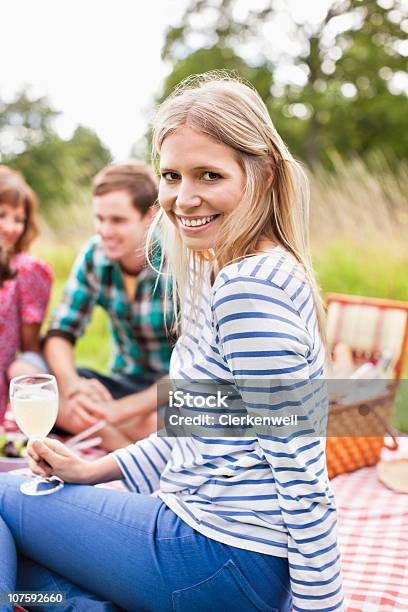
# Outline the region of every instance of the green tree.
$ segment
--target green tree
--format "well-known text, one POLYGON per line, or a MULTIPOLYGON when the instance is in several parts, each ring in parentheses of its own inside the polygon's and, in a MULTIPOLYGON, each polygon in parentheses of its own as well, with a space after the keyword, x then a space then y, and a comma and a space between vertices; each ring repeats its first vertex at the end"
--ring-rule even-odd
POLYGON ((264 98, 269 98, 272 84, 272 73, 265 65, 257 66, 250 66, 244 59, 240 57, 229 47, 220 44, 210 49, 199 49, 191 53, 184 59, 176 63, 172 72, 165 80, 163 98, 181 81, 189 75, 212 70, 221 70, 226 68, 237 73, 242 78, 252 83, 264 98))
POLYGON ((52 108, 45 97, 32 99, 26 89, 17 93, 12 101, 8 103, 0 100, 0 161, 20 171, 38 195, 42 211, 46 212, 52 209, 74 202, 79 189, 89 188, 92 177, 112 159, 110 152, 91 129, 83 126, 78 126, 70 139, 66 140, 59 137, 54 126, 55 119, 59 113, 52 108))
POLYGON ((22 173, 24 177, 37 194, 42 212, 46 214, 52 207, 61 207, 70 203, 72 196, 72 178, 76 171, 74 160, 67 150, 67 143, 54 134, 50 134, 39 143, 28 148, 22 153, 4 159, 4 163, 22 173))
POLYGON ((72 138, 67 143, 67 149, 69 154, 76 166, 76 172, 72 174, 77 185, 89 188, 90 182, 97 172, 113 160, 110 151, 101 141, 95 132, 86 126, 79 125, 74 132, 72 138))
POLYGON ((11 102, 6 102, 0 99, 0 158, 9 157, 23 152, 29 148, 39 144, 49 135, 53 133, 53 126, 55 119, 59 113, 50 107, 46 97, 32 98, 27 88, 24 88, 16 94, 11 102))
POLYGON ((408 12, 405 0, 340 0, 331 2, 318 21, 299 21, 291 1, 270 0, 263 3, 263 9, 248 3, 245 11, 233 0, 191 0, 182 18, 181 25, 168 30, 162 52, 163 57, 174 69, 166 81, 163 98, 175 82, 189 73, 199 73, 212 68, 233 68, 258 88, 269 109, 278 129, 294 152, 310 163, 319 160, 327 161, 334 149, 345 156, 354 154, 369 157, 372 152, 380 150, 391 160, 406 158, 408 122, 406 86, 403 79, 407 77, 407 50, 408 12), (282 48, 275 44, 280 27, 286 31, 288 45, 282 48), (257 84, 259 74, 264 87, 257 84), (285 73, 293 76, 285 79, 285 73))

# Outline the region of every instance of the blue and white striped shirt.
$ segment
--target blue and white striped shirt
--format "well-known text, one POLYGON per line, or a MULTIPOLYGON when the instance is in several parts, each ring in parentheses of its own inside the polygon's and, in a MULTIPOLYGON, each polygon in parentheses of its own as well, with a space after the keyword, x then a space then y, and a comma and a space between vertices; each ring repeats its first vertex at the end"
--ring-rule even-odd
MULTIPOLYGON (((113 454, 121 468, 129 489, 148 495, 158 489, 160 497, 178 516, 203 535, 233 546, 281 557, 288 557, 294 610, 343 610, 343 599, 339 554, 336 537, 336 508, 327 477, 323 437, 311 411, 305 410, 307 417, 296 433, 286 437, 260 434, 242 438, 193 436, 176 438, 152 436, 113 454)), ((294 392, 302 405, 308 383, 323 376, 324 352, 319 336, 312 295, 301 268, 287 251, 279 247, 268 254, 250 257, 224 268, 218 275, 213 287, 204 287, 195 316, 173 351, 170 370, 172 379, 187 380, 211 379, 233 382, 248 410, 256 410, 256 388, 261 380, 267 381, 269 392, 268 409, 289 411, 294 392), (282 399, 289 388, 286 404, 282 399), (279 386, 279 403, 275 393, 279 386)))

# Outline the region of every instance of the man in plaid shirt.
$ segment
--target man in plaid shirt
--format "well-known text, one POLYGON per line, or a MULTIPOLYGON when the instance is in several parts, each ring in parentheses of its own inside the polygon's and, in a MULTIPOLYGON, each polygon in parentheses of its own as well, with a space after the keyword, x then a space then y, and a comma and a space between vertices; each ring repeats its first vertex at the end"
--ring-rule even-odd
MULTIPOLYGON (((61 394, 61 403, 57 425, 68 432, 77 433, 101 419, 106 419, 107 425, 101 432, 105 447, 111 450, 148 435, 156 426, 157 392, 156 381, 168 373, 171 348, 166 326, 170 327, 172 319, 171 303, 164 312, 165 279, 146 264, 145 251, 146 234, 154 215, 153 205, 157 198, 157 182, 152 172, 145 164, 136 162, 123 165, 110 166, 101 171, 94 180, 93 202, 95 214, 97 235, 90 239, 76 261, 66 286, 62 300, 55 312, 46 338, 45 353, 49 366, 57 378, 61 394), (101 306, 109 316, 113 347, 110 376, 102 375, 91 370, 76 369, 74 353, 75 342, 84 332, 95 305, 101 306)), ((154 253, 154 262, 158 268, 160 253, 154 253)))

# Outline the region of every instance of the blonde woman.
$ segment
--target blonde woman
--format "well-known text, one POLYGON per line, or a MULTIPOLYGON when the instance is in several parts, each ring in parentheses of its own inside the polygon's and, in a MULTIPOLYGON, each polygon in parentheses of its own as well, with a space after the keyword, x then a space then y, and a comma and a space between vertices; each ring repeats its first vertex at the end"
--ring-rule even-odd
MULTIPOLYGON (((42 502, 23 500, 18 492, 19 479, 12 476, 0 478, 2 546, 9 545, 9 557, 24 554, 31 559, 18 558, 18 564, 31 563, 31 577, 42 574, 47 590, 64 590, 89 606, 90 593, 94 593, 93 610, 106 599, 127 610, 245 611, 258 610, 343 610, 339 555, 336 539, 336 512, 326 473, 324 443, 318 435, 318 416, 305 410, 299 429, 285 436, 250 429, 238 435, 167 437, 153 436, 90 464, 80 460, 56 442, 36 443, 30 446, 31 466, 37 474, 57 474, 67 482, 91 484, 122 477, 132 492, 128 494, 86 486, 69 486, 42 502)), ((232 385, 248 414, 261 407, 255 393, 261 387, 263 411, 290 413, 294 404, 301 408, 310 382, 323 376, 322 308, 309 260, 307 236, 307 203, 304 176, 280 139, 257 92, 233 79, 210 74, 188 81, 161 105, 154 124, 154 147, 160 158, 160 219, 173 281, 181 306, 178 321, 181 334, 171 361, 171 376, 175 384, 205 380, 232 385)), ((3 590, 16 588, 10 561, 0 577, 3 590)), ((17 583, 20 590, 35 589, 35 580, 17 583)))

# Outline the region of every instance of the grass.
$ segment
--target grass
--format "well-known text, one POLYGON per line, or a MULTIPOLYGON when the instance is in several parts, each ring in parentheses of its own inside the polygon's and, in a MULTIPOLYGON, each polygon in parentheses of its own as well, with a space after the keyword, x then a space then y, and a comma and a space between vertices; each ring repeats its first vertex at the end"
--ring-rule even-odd
POLYGON ((390 249, 384 243, 380 248, 376 246, 366 246, 349 242, 343 239, 317 249, 314 255, 314 265, 318 279, 324 293, 331 292, 346 293, 358 295, 408 301, 408 252, 400 254, 390 249))
MULTIPOLYGON (((86 334, 77 342, 75 350, 78 364, 103 372, 107 371, 108 367, 110 348, 110 335, 107 314, 99 307, 95 307, 90 323, 87 327, 86 334)), ((63 247, 42 249, 36 251, 36 254, 44 260, 50 263, 54 272, 54 282, 47 321, 44 324, 45 330, 51 318, 52 312, 59 302, 63 293, 64 284, 70 272, 71 268, 78 250, 68 246, 63 247)))
MULTIPOLYGON (((408 244, 406 238, 408 234, 408 207, 406 196, 408 189, 408 168, 402 165, 398 173, 391 173, 384 159, 378 158, 374 163, 375 171, 370 171, 359 159, 347 164, 338 159, 334 160, 337 172, 331 174, 318 167, 310 176, 312 200, 311 215, 311 234, 314 265, 323 294, 330 292, 338 292, 408 301, 408 244)), ((51 303, 51 311, 60 299, 64 283, 80 246, 91 233, 92 223, 90 210, 82 196, 78 203, 64 211, 64 218, 52 226, 44 220, 41 244, 35 253, 52 264, 55 275, 55 282, 51 303)), ((108 366, 110 339, 107 318, 102 309, 96 308, 86 334, 77 344, 76 353, 78 363, 106 372, 108 366)), ((397 402, 395 425, 408 433, 408 383, 402 386, 397 402)), ((408 380, 408 362, 403 376, 408 380)))
MULTIPOLYGON (((323 293, 336 292, 408 301, 408 244, 406 238, 408 234, 408 203, 406 197, 408 186, 408 165, 402 163, 397 173, 390 170, 385 159, 379 156, 373 160, 370 171, 360 159, 347 163, 339 159, 334 159, 335 173, 329 173, 318 167, 310 176, 312 200, 311 213, 311 235, 315 269, 323 293)), ((408 433, 408 359, 396 402, 395 427, 408 433)))
POLYGON ((404 379, 401 384, 398 391, 397 396, 395 410, 394 426, 399 430, 408 433, 408 374, 406 370, 405 372, 404 379))

